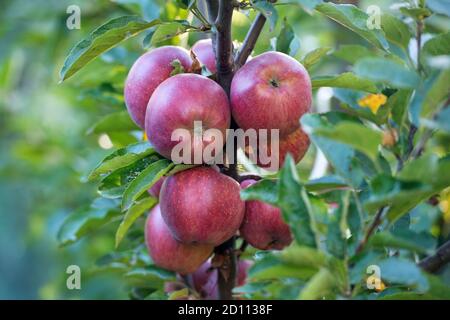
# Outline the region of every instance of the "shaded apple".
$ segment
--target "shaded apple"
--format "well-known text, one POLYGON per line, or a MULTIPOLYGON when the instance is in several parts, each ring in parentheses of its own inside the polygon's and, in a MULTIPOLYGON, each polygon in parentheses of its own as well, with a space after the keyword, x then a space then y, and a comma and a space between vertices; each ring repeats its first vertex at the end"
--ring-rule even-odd
POLYGON ((236 181, 210 167, 202 167, 189 169, 168 177, 162 187, 160 197, 162 216, 175 238, 185 243, 193 243, 208 244, 216 246, 231 238, 238 230, 243 218, 245 206, 240 197, 240 187, 236 181))
POLYGON ((230 96, 233 117, 241 129, 280 129, 280 138, 298 129, 300 117, 310 110, 312 98, 311 83, 309 75, 305 68, 295 59, 285 54, 278 52, 266 52, 250 60, 241 68, 236 73, 232 80, 230 96))
MULTIPOLYGON (((292 235, 289 227, 283 219, 282 214, 280 209, 264 202, 255 200, 246 201, 246 207, 244 220, 240 228, 240 234, 249 244, 258 249, 263 250, 281 250, 287 246, 292 242, 292 235)), ((246 180, 241 183, 242 188, 246 188, 255 183, 255 180, 246 180)))
POLYGON ((191 49, 194 53, 201 64, 205 66, 212 73, 216 73, 217 69, 216 68, 216 63, 215 54, 212 45, 212 40, 210 39, 203 39, 198 41, 193 45, 191 49))
POLYGON ((277 171, 284 163, 288 152, 291 156, 296 164, 305 156, 310 144, 310 140, 307 134, 300 128, 299 128, 287 136, 278 139, 278 149, 273 145, 275 150, 272 153, 272 144, 270 144, 270 139, 268 144, 262 143, 258 144, 257 150, 252 150, 247 147, 245 152, 248 157, 250 152, 256 152, 257 160, 257 165, 271 171, 277 171))
POLYGON ((125 102, 129 113, 134 122, 143 129, 145 122, 145 115, 148 102, 155 89, 165 80, 169 77, 174 68, 171 63, 175 60, 179 61, 186 71, 191 67, 192 61, 188 51, 183 48, 174 46, 163 46, 146 53, 139 57, 133 65, 129 72, 125 83, 124 94, 125 102))
POLYGON ((160 192, 162 185, 166 178, 164 176, 160 178, 153 186, 148 189, 149 194, 154 197, 157 198, 159 198, 160 192))
MULTIPOLYGON (((218 285, 218 274, 217 269, 212 267, 210 261, 206 261, 202 266, 191 275, 192 283, 193 287, 200 295, 203 299, 212 300, 216 300, 219 298, 218 285)), ((237 264, 237 269, 236 286, 243 286, 246 282, 248 269, 250 268, 253 262, 249 260, 239 260, 237 264)))
MULTIPOLYGON (((195 74, 179 74, 164 81, 154 92, 148 103, 145 126, 148 139, 158 153, 167 158, 174 160, 171 156, 172 150, 176 146, 183 143, 190 145, 190 158, 183 163, 194 163, 195 150, 200 150, 200 158, 206 146, 213 143, 221 149, 225 141, 226 129, 229 128, 231 115, 227 96, 224 90, 215 82, 203 76, 195 74), (221 135, 222 143, 212 138, 204 137, 203 132, 209 129, 216 129, 221 135), (172 135, 176 129, 183 129, 189 134, 173 140, 172 135)), ((183 157, 184 152, 180 152, 183 157)))
POLYGON ((161 216, 160 206, 156 205, 151 211, 147 219, 145 229, 145 239, 149 254, 156 265, 162 268, 184 274, 192 273, 196 270, 206 261, 213 251, 213 246, 207 245, 201 245, 185 244, 178 241, 174 238, 161 216))

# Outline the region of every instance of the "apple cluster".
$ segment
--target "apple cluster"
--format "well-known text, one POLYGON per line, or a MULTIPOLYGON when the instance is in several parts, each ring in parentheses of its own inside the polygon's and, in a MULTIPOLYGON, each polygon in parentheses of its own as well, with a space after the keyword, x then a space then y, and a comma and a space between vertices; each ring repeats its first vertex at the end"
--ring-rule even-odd
MULTIPOLYGON (((200 40, 192 48, 190 52, 183 48, 174 46, 160 47, 144 54, 132 66, 125 84, 125 102, 130 115, 136 124, 145 130, 148 140, 159 154, 170 159, 172 150, 177 143, 172 138, 173 131, 180 128, 194 131, 194 121, 201 121, 204 129, 211 128, 218 129, 225 136, 233 120, 242 130, 255 129, 279 130, 279 148, 277 156, 281 165, 289 152, 298 163, 309 148, 309 139, 299 126, 299 118, 311 108, 311 83, 308 73, 298 61, 280 52, 266 52, 249 60, 235 74, 232 80, 229 96, 218 83, 207 77, 196 73, 199 63, 209 70, 211 74, 216 73, 216 60, 211 40, 200 40)), ((189 274, 195 280, 194 287, 206 297, 213 298, 217 296, 217 270, 212 267, 209 259, 215 248, 235 235, 239 235, 253 247, 263 250, 281 250, 293 241, 289 227, 283 220, 280 209, 260 201, 241 201, 240 190, 258 182, 254 180, 246 180, 239 183, 232 178, 220 172, 219 167, 203 165, 192 168, 161 179, 149 190, 149 194, 159 198, 159 204, 151 210, 145 225, 146 243, 151 257, 156 265, 183 275, 189 274)), ((240 261, 236 281, 243 285, 248 264, 240 261)), ((257 145, 261 150, 244 149, 247 154, 253 152, 270 152, 270 146, 257 145)), ((200 148, 206 148, 211 140, 192 141, 192 146, 201 143, 200 148)))

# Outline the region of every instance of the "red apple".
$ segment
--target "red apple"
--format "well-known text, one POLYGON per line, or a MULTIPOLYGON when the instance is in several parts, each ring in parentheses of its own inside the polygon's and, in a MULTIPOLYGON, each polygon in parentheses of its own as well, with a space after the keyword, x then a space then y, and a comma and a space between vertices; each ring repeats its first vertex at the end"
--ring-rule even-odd
POLYGON ((159 198, 160 191, 163 183, 165 181, 166 177, 161 177, 153 186, 148 189, 149 194, 154 197, 157 198, 159 198))
POLYGON ((213 251, 213 246, 209 245, 199 245, 181 243, 174 238, 168 228, 161 216, 160 206, 158 205, 151 210, 147 219, 145 229, 145 238, 148 250, 151 257, 155 264, 159 267, 184 274, 192 273, 196 270, 206 261, 213 251))
POLYGON ((206 244, 217 246, 232 237, 238 230, 243 218, 245 206, 240 197, 240 188, 238 183, 233 179, 218 172, 210 167, 196 167, 175 174, 167 178, 162 187, 160 197, 162 216, 175 238, 187 244, 206 244))
MULTIPOLYGON (((274 153, 272 153, 270 141, 268 139, 268 144, 262 143, 258 144, 258 147, 256 151, 257 159, 257 165, 271 171, 276 171, 283 166, 285 160, 288 153, 292 156, 295 163, 298 163, 304 156, 309 148, 310 142, 308 135, 300 128, 299 128, 287 136, 278 139, 278 151, 274 144, 274 153), (264 158, 264 161, 260 160, 264 158), (261 158, 262 154, 263 158, 261 158)), ((245 151, 248 156, 250 152, 256 152, 254 151, 250 151, 251 149, 247 147, 245 151)))
POLYGON ((231 104, 233 117, 241 129, 280 129, 280 138, 291 133, 299 127, 299 120, 302 115, 310 110, 312 95, 310 78, 305 68, 295 59, 285 54, 278 52, 266 52, 252 59, 239 69, 233 78, 231 86, 231 104))
POLYGON ((216 73, 217 69, 216 68, 216 61, 211 39, 205 39, 197 41, 194 45, 193 45, 191 49, 194 53, 201 64, 205 66, 212 73, 216 73))
MULTIPOLYGON (((246 207, 244 220, 240 228, 240 234, 249 244, 258 249, 263 250, 281 250, 287 246, 292 242, 292 235, 289 227, 283 219, 282 214, 280 209, 264 202, 255 200, 246 201, 246 207)), ((252 180, 242 182, 241 186, 245 188, 257 182, 252 180)))
MULTIPOLYGON (((218 276, 217 269, 213 268, 210 262, 211 261, 207 261, 197 270, 192 274, 192 281, 194 289, 199 293, 202 298, 210 300, 217 300, 219 296, 218 291, 218 276)), ((247 273, 248 270, 253 263, 252 261, 248 260, 239 260, 237 267, 237 271, 236 286, 242 286, 246 283, 247 273)))
POLYGON ((187 70, 191 67, 192 61, 188 51, 183 48, 174 46, 164 46, 153 50, 144 54, 136 60, 129 72, 125 85, 124 94, 125 102, 129 113, 134 122, 144 129, 146 108, 149 100, 154 91, 162 82, 168 78, 173 70, 172 61, 178 59, 183 67, 187 70))
POLYGON ((214 139, 202 138, 202 132, 212 128, 219 130, 222 135, 223 142, 225 142, 226 129, 229 128, 231 115, 227 96, 224 90, 215 82, 203 76, 195 74, 179 74, 164 81, 154 92, 148 103, 145 126, 148 139, 158 153, 172 160, 171 154, 174 147, 180 143, 190 143, 191 156, 190 163, 194 163, 194 155, 198 149, 202 155, 205 147, 214 142, 218 147, 222 147, 214 139), (180 140, 172 139, 172 133, 177 129, 186 129, 190 136, 183 136, 180 140), (201 121, 201 127, 194 127, 201 121))

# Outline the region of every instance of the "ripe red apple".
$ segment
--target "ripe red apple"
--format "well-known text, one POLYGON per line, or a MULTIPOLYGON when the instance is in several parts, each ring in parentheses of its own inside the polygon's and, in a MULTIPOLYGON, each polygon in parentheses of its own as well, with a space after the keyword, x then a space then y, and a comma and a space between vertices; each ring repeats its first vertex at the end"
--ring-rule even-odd
POLYGON ((148 250, 151 257, 155 264, 160 267, 183 274, 191 273, 198 269, 202 263, 206 261, 213 251, 213 246, 202 244, 197 245, 181 243, 174 238, 168 228, 161 216, 160 206, 156 205, 151 211, 147 219, 145 229, 145 238, 148 250))
POLYGON ((216 73, 217 69, 216 68, 216 61, 211 39, 205 39, 197 41, 194 45, 193 45, 191 49, 194 53, 201 64, 205 66, 212 73, 216 73))
POLYGON ((160 178, 153 186, 148 189, 149 194, 154 197, 157 198, 159 198, 160 192, 162 185, 166 178, 164 176, 160 178))
MULTIPOLYGON (((278 151, 274 144, 274 153, 272 153, 270 140, 268 140, 268 144, 260 143, 256 151, 257 157, 257 165, 271 171, 276 171, 283 166, 285 160, 288 153, 292 156, 295 163, 298 163, 305 156, 310 144, 310 140, 307 134, 300 128, 299 128, 287 136, 278 139, 278 151), (262 155, 270 161, 268 163, 260 161, 262 155)), ((246 154, 249 155, 249 153, 254 151, 250 151, 250 148, 246 148, 246 154)))
POLYGON ((167 178, 162 187, 160 195, 160 201, 162 216, 175 238, 187 244, 196 243, 217 246, 232 237, 238 230, 243 218, 245 206, 240 197, 240 188, 238 183, 233 179, 218 172, 210 167, 196 167, 175 174, 167 178))
POLYGON ((153 50, 144 54, 136 60, 129 72, 125 85, 124 94, 125 102, 129 113, 134 122, 144 129, 146 108, 149 100, 154 91, 162 82, 168 78, 173 70, 172 61, 178 59, 183 67, 187 70, 191 67, 192 61, 188 51, 183 48, 174 46, 164 46, 153 50))
MULTIPOLYGON (((192 281, 194 289, 199 293, 202 298, 210 300, 215 300, 219 298, 218 289, 218 278, 217 269, 213 268, 210 261, 206 261, 201 267, 192 274, 192 281)), ((247 275, 248 270, 253 263, 252 261, 248 260, 240 260, 237 264, 237 269, 236 286, 241 286, 246 283, 247 275)))
POLYGON ((224 90, 215 82, 203 76, 195 74, 179 74, 164 81, 154 92, 148 103, 145 126, 148 139, 154 147, 156 151, 165 157, 171 159, 171 154, 173 147, 180 143, 187 142, 190 138, 191 152, 191 164, 194 163, 194 149, 199 149, 202 155, 205 147, 212 143, 218 144, 215 140, 204 137, 200 141, 197 137, 202 138, 202 132, 211 128, 221 131, 223 143, 226 137, 226 131, 229 127, 231 115, 227 96, 224 90), (190 135, 180 140, 172 139, 172 133, 177 129, 187 129, 190 135), (201 122, 200 133, 194 122, 197 123, 201 122))
MULTIPOLYGON (((249 244, 258 249, 263 250, 281 250, 292 242, 292 235, 289 227, 283 219, 282 214, 280 209, 264 202, 255 200, 246 201, 246 207, 244 220, 240 228, 240 234, 249 244)), ((247 180, 241 183, 241 187, 245 188, 257 182, 254 180, 247 180)))
POLYGON ((280 138, 291 133, 299 127, 299 120, 302 115, 310 110, 312 98, 311 83, 309 75, 305 68, 295 59, 285 54, 278 52, 266 52, 252 59, 239 69, 233 78, 230 93, 232 112, 233 117, 241 129, 280 129, 280 138))

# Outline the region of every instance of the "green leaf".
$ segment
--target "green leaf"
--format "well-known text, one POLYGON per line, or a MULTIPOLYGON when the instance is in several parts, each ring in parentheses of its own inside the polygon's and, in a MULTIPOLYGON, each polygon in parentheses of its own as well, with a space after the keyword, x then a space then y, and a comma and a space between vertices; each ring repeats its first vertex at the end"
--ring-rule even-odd
POLYGON ((99 194, 103 197, 113 199, 122 197, 124 191, 129 183, 133 180, 146 168, 152 163, 157 161, 161 159, 160 156, 155 153, 138 160, 125 167, 116 170, 102 179, 99 185, 98 190, 99 194))
POLYGON ((120 215, 120 210, 117 209, 118 202, 112 200, 99 198, 89 206, 81 208, 71 214, 65 219, 58 232, 57 237, 60 246, 64 246, 76 242, 82 237, 110 222, 115 218, 120 215))
POLYGON ((371 57, 372 57, 376 56, 376 54, 368 48, 364 46, 358 45, 341 45, 338 50, 333 51, 333 55, 352 64, 353 64, 358 60, 362 58, 371 57))
POLYGON ((324 47, 322 48, 318 48, 311 51, 307 53, 301 62, 305 68, 309 70, 311 67, 313 65, 320 61, 320 59, 329 53, 332 49, 333 48, 328 47, 324 47))
POLYGON ((385 83, 397 88, 416 88, 420 82, 420 78, 416 72, 412 71, 401 65, 391 60, 380 58, 364 58, 357 62, 354 67, 354 72, 361 77, 385 83))
POLYGON ((324 76, 316 77, 312 78, 312 87, 315 88, 326 87, 347 88, 375 93, 378 91, 376 85, 370 80, 362 78, 350 72, 346 72, 338 75, 332 76, 324 76))
POLYGON ((449 17, 450 17, 450 0, 427 0, 426 3, 426 4, 432 11, 436 13, 445 15, 449 17))
POLYGON ((263 14, 269 22, 270 24, 270 31, 273 31, 275 27, 276 23, 278 19, 278 13, 276 9, 273 5, 273 4, 269 2, 266 0, 256 0, 258 1, 253 1, 253 5, 252 3, 253 8, 257 10, 263 14))
POLYGON ((409 112, 410 114, 411 122, 418 126, 420 125, 421 118, 427 117, 431 115, 445 98, 448 93, 448 82, 450 78, 450 70, 444 70, 440 71, 434 71, 426 80, 421 83, 412 100, 409 112))
POLYGON ((392 248, 403 249, 423 254, 425 254, 428 252, 427 248, 423 246, 416 242, 414 238, 399 237, 398 235, 395 235, 387 231, 377 233, 370 238, 368 245, 372 247, 383 248, 387 247, 392 248))
POLYGON ((400 12, 407 16, 411 17, 417 21, 422 20, 425 18, 429 17, 432 14, 431 11, 426 8, 419 8, 415 7, 411 8, 405 7, 401 7, 400 10, 400 12))
POLYGON ((449 55, 450 53, 450 32, 445 33, 437 35, 426 42, 423 47, 422 52, 426 55, 436 56, 443 55, 449 55))
POLYGON ((327 251, 337 258, 340 259, 344 259, 346 255, 347 247, 347 237, 346 233, 348 228, 348 224, 347 219, 349 207, 349 199, 350 193, 348 192, 344 192, 339 202, 339 207, 329 217, 327 225, 326 243, 327 251))
POLYGON ((60 77, 61 81, 66 80, 78 71, 89 62, 104 52, 110 49, 127 39, 134 36, 147 29, 162 22, 155 20, 148 22, 136 16, 123 16, 121 17, 112 19, 95 30, 86 38, 73 47, 65 61, 60 73, 60 77))
POLYGON ((141 130, 131 119, 127 111, 120 111, 122 112, 117 112, 109 114, 104 117, 95 123, 92 127, 88 129, 87 134, 97 134, 111 132, 122 131, 126 131, 141 130))
POLYGON ((145 286, 146 287, 159 288, 163 286, 164 282, 176 280, 175 274, 169 271, 159 268, 155 266, 149 266, 151 267, 134 269, 129 272, 125 274, 125 279, 131 283, 137 285, 145 286))
POLYGON ((381 274, 381 278, 385 281, 391 284, 400 284, 408 286, 414 286, 418 291, 425 292, 429 287, 428 280, 422 273, 418 266, 413 262, 399 258, 394 257, 390 257, 390 258, 379 262, 378 265, 380 269, 381 274))
POLYGON ((150 42, 150 46, 154 46, 159 43, 166 40, 170 39, 187 31, 189 27, 189 26, 186 25, 179 22, 171 22, 169 23, 164 23, 159 25, 153 34, 150 42))
POLYGON ((305 286, 301 291, 297 299, 304 300, 314 300, 321 299, 328 295, 335 289, 336 285, 336 278, 331 274, 329 270, 322 268, 309 280, 305 286))
POLYGON ((276 51, 282 52, 288 54, 290 54, 290 46, 295 37, 295 34, 291 25, 288 23, 286 17, 285 19, 284 17, 282 26, 276 42, 276 51))
POLYGON ((288 3, 295 3, 299 5, 303 8, 306 10, 304 11, 310 12, 319 4, 323 2, 323 0, 288 0, 288 3))
POLYGON ((129 229, 136 220, 143 214, 154 206, 158 201, 157 199, 151 197, 147 197, 137 202, 129 208, 118 228, 116 232, 115 240, 115 244, 116 248, 117 248, 129 229))
POLYGON ((430 129, 436 130, 440 130, 443 132, 447 132, 445 133, 450 134, 450 108, 445 108, 437 114, 436 115, 433 120, 423 119, 422 119, 421 123, 426 127, 430 129))
POLYGON ((426 94, 423 101, 422 100, 422 105, 420 114, 422 118, 426 118, 431 116, 436 110, 444 100, 448 98, 449 91, 450 75, 450 70, 442 70, 436 78, 426 94))
POLYGON ((392 15, 384 13, 381 17, 381 26, 388 40, 402 48, 402 49, 407 50, 411 36, 408 26, 404 22, 392 15))
POLYGON ((388 107, 392 114, 392 118, 397 124, 401 128, 405 121, 407 116, 407 112, 410 99, 412 94, 412 90, 400 90, 390 96, 387 102, 388 107))
POLYGON ((174 164, 164 158, 155 162, 150 165, 139 174, 127 187, 123 195, 122 202, 122 210, 128 210, 135 200, 147 190, 155 183, 165 174, 173 168, 174 164))
POLYGON ((305 185, 305 188, 310 192, 324 192, 339 189, 346 188, 348 187, 347 183, 338 176, 330 175, 331 176, 326 176, 308 181, 305 185))
POLYGON ((365 154, 375 162, 377 161, 378 149, 382 141, 382 132, 370 128, 361 124, 350 122, 341 122, 332 128, 319 128, 313 131, 315 134, 330 139, 341 142, 350 146, 356 150, 363 152, 365 154))
POLYGON ((259 200, 265 202, 269 204, 276 205, 278 202, 278 190, 277 181, 272 179, 263 179, 254 184, 247 188, 240 190, 241 199, 246 201, 251 200, 259 200))
POLYGON ((89 180, 93 180, 99 177, 99 176, 127 166, 138 160, 143 158, 155 152, 152 146, 146 141, 138 143, 116 150, 112 153, 103 159, 89 175, 88 178, 89 180))
POLYGON ((336 123, 332 121, 333 116, 338 118, 344 115, 341 113, 329 112, 325 114, 306 114, 301 119, 301 124, 304 131, 308 133, 313 143, 323 152, 327 159, 333 167, 336 173, 343 177, 348 184, 355 187, 359 186, 362 178, 354 166, 353 159, 355 155, 355 151, 347 145, 325 138, 316 135, 314 131, 323 128, 333 127, 336 123))
POLYGON ((274 253, 280 260, 281 262, 301 268, 308 267, 313 268, 317 268, 317 271, 321 267, 326 265, 326 255, 321 251, 310 247, 300 246, 290 246, 282 251, 274 253))
POLYGON ((404 214, 419 203, 433 194, 433 189, 431 186, 418 182, 403 181, 381 174, 374 178, 370 183, 371 192, 369 197, 363 202, 367 210, 372 211, 382 207, 389 206, 389 210, 387 216, 390 222, 394 222, 404 214))
POLYGON ((308 196, 302 185, 300 184, 292 157, 289 154, 284 165, 279 174, 278 206, 281 208, 285 221, 289 224, 298 244, 316 248, 317 240, 313 229, 314 221, 314 216, 309 201, 308 196))
POLYGON ((419 181, 427 184, 431 186, 437 191, 445 188, 450 185, 450 159, 447 158, 439 159, 437 155, 433 153, 427 154, 406 164, 402 171, 399 174, 399 178, 406 181, 419 181))
POLYGON ((260 260, 257 260, 253 266, 249 269, 248 273, 248 277, 253 281, 258 280, 258 281, 271 279, 290 278, 307 279, 314 275, 317 270, 317 267, 292 265, 284 262, 278 257, 276 255, 268 254, 260 260))
POLYGON ((363 11, 353 5, 341 4, 340 5, 331 3, 323 3, 316 6, 316 10, 359 35, 380 49, 387 50, 389 46, 384 36, 382 31, 375 29, 371 30, 367 27, 367 23, 369 16, 363 11))
POLYGON ((386 104, 380 106, 375 115, 369 107, 363 107, 359 105, 361 99, 368 97, 366 92, 350 89, 337 88, 333 90, 334 96, 336 98, 342 102, 340 106, 345 112, 349 114, 357 117, 361 119, 365 119, 375 123, 381 125, 385 124, 388 120, 389 115, 390 111, 390 105, 386 104))

